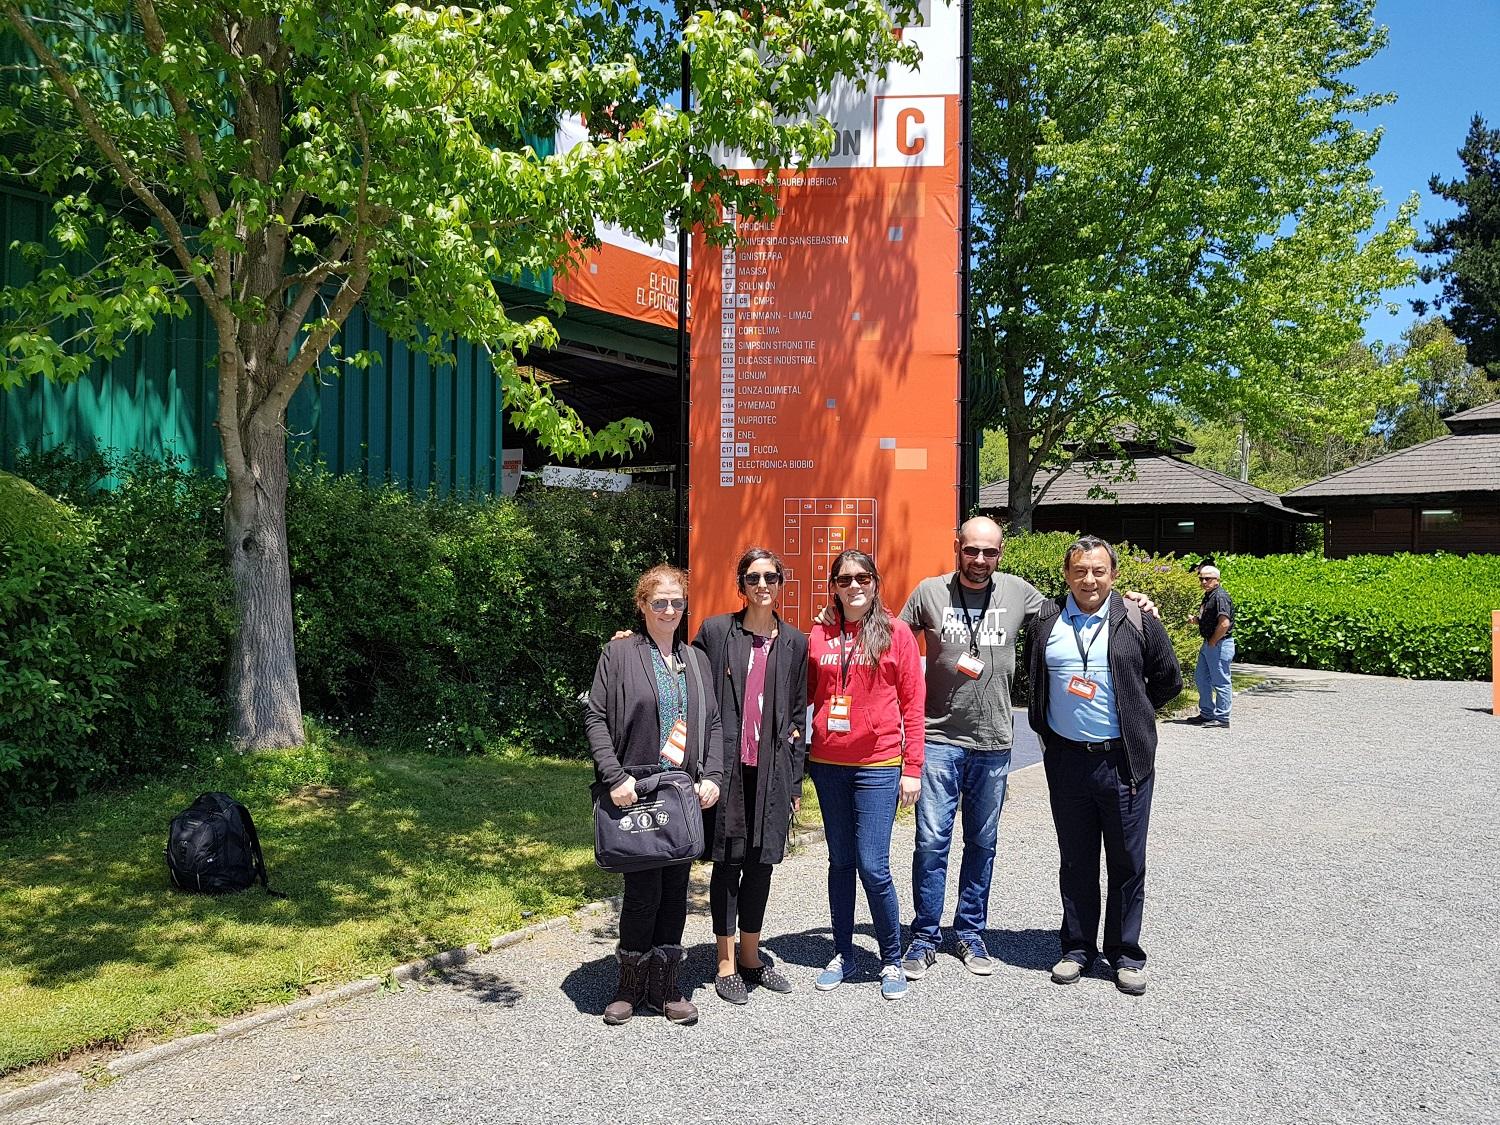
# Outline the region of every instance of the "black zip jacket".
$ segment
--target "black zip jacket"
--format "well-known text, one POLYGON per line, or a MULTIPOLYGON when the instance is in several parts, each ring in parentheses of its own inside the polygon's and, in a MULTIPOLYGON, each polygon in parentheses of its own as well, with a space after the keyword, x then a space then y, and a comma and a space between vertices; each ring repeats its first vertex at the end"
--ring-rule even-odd
MULTIPOLYGON (((1153 772, 1157 740, 1155 710, 1177 696, 1183 690, 1182 672, 1165 627, 1152 615, 1141 616, 1142 632, 1128 622, 1125 602, 1118 592, 1109 596, 1109 664, 1120 727, 1130 767, 1132 786, 1143 781, 1153 772)), ((1031 686, 1030 723, 1046 742, 1051 733, 1047 721, 1049 681, 1045 660, 1048 640, 1067 598, 1063 597, 1044 603, 1027 635, 1027 660, 1031 686)))

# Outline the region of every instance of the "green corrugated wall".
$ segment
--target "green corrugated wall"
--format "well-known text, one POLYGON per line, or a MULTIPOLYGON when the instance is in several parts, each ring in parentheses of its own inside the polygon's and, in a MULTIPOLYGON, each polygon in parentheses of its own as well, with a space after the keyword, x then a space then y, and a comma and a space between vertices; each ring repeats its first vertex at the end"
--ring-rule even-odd
MULTIPOLYGON (((348 318, 343 339, 345 352, 373 349, 382 359, 365 370, 303 383, 288 410, 289 445, 298 461, 322 461, 334 471, 441 493, 498 493, 504 414, 492 365, 483 348, 460 342, 453 364, 437 366, 388 337, 360 308, 348 318)), ((154 456, 173 451, 194 466, 219 470, 222 466, 214 419, 217 401, 215 373, 209 365, 217 349, 213 325, 193 296, 193 314, 181 320, 164 320, 150 336, 132 338, 121 355, 68 387, 35 380, 0 396, 0 465, 11 467, 18 447, 47 448, 62 444, 142 451, 154 456)), ((0 184, 0 246, 44 239, 50 201, 0 184)), ((0 279, 6 285, 27 275, 18 254, 7 248, 0 279)))

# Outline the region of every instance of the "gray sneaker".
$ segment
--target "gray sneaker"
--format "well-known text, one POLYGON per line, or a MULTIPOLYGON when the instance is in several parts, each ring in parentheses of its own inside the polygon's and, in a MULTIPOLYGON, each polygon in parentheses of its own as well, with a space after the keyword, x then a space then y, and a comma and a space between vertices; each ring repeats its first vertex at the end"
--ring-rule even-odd
POLYGON ((983 976, 992 975, 994 968, 994 963, 982 941, 976 938, 969 938, 958 941, 957 955, 972 974, 983 976))
POLYGON ((913 945, 908 948, 901 967, 907 980, 913 981, 922 979, 935 964, 937 960, 937 955, 934 949, 924 946, 913 945))
POLYGON ((1051 979, 1054 983, 1063 984, 1074 984, 1081 978, 1084 968, 1082 964, 1070 958, 1064 958, 1054 965, 1051 971, 1051 979))
POLYGON ((1141 995, 1146 991, 1147 983, 1147 970, 1143 967, 1137 968, 1121 967, 1116 970, 1115 981, 1118 990, 1129 995, 1141 995))

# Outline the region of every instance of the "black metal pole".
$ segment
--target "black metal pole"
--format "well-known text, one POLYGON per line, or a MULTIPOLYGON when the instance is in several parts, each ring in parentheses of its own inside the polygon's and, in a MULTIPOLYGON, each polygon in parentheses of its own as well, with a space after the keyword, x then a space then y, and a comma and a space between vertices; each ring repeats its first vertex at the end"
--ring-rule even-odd
POLYGON ((971 35, 970 0, 961 0, 960 112, 961 116, 960 158, 960 233, 959 296, 960 309, 959 370, 960 404, 959 408, 960 470, 957 519, 960 524, 978 501, 978 450, 975 435, 972 431, 971 390, 969 373, 971 310, 970 306, 971 132, 971 35))
MULTIPOLYGON (((684 214, 679 210, 678 223, 678 269, 677 354, 679 404, 677 466, 675 475, 676 491, 675 563, 685 568, 688 564, 688 511, 689 485, 690 343, 688 333, 688 318, 689 260, 691 229, 684 221, 684 214)), ((691 106, 691 63, 685 40, 687 4, 681 1, 678 6, 679 32, 681 39, 681 86, 680 103, 682 112, 689 113, 691 106)), ((684 158, 684 182, 686 182, 686 162, 684 158)))

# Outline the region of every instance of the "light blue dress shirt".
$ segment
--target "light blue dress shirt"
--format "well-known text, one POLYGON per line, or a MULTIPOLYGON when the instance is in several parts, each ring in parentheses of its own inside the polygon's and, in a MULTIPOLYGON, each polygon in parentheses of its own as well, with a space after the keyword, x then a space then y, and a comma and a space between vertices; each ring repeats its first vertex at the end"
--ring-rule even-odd
POLYGON ((1121 737, 1108 660, 1108 598, 1093 614, 1084 614, 1070 593, 1046 643, 1045 660, 1048 678, 1047 719, 1052 730, 1063 737, 1077 742, 1097 742, 1121 737), (1097 686, 1093 699, 1089 701, 1067 691, 1068 686, 1075 675, 1094 681, 1097 686), (1087 656, 1087 665, 1080 654, 1080 644, 1087 656))

